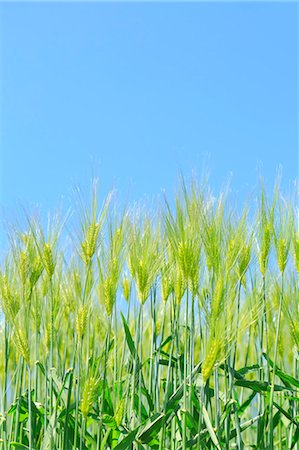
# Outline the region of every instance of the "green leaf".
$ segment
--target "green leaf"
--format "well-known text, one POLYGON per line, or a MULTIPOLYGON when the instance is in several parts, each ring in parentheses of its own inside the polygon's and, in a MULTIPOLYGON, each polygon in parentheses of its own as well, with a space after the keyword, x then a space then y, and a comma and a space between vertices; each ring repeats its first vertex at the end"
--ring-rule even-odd
POLYGON ((299 427, 297 427, 296 431, 293 437, 292 442, 291 449, 293 449, 298 442, 299 440, 299 427))
POLYGON ((187 411, 181 411, 181 414, 186 416, 186 424, 188 428, 192 431, 193 435, 196 434, 197 428, 198 428, 198 424, 195 420, 193 416, 187 411))
MULTIPOLYGON (((290 375, 289 375, 284 372, 278 367, 276 365, 275 369, 275 373, 287 387, 290 387, 291 385, 295 386, 299 388, 299 380, 298 380, 290 375)), ((274 364, 272 360, 268 357, 266 353, 263 353, 263 355, 272 369, 274 366, 274 364)))
MULTIPOLYGON (((166 406, 166 412, 171 412, 176 408, 177 404, 180 400, 183 394, 183 388, 184 384, 182 383, 168 400, 166 406)), ((191 374, 191 381, 200 369, 201 367, 201 361, 193 370, 191 374)))
POLYGON ((273 402, 273 404, 287 419, 298 427, 298 424, 291 415, 290 413, 289 413, 278 404, 275 402, 273 402))
POLYGON ((137 434, 139 430, 139 425, 136 429, 131 432, 116 446, 114 450, 128 450, 129 446, 134 442, 137 434))
POLYGON ((57 432, 56 425, 57 418, 56 417, 56 411, 54 411, 54 412, 50 418, 44 437, 41 448, 41 450, 49 450, 51 447, 52 440, 56 439, 55 438, 56 432, 57 432))
POLYGON ((260 369, 260 365, 256 364, 252 364, 254 365, 246 366, 245 366, 237 371, 237 373, 243 376, 244 375, 248 373, 249 372, 254 371, 260 369))
POLYGON ((118 442, 119 438, 121 434, 121 432, 117 429, 113 429, 109 431, 111 431, 111 444, 113 450, 116 446, 118 442))
POLYGON ((137 354, 133 339, 130 331, 128 325, 124 316, 121 311, 121 316, 125 332, 126 339, 130 352, 134 359, 136 356, 138 360, 139 359, 137 354))
MULTIPOLYGON (((160 358, 158 363, 161 365, 166 366, 170 365, 169 364, 169 360, 165 359, 162 359, 160 358)), ((175 367, 176 366, 176 362, 172 360, 171 363, 171 367, 175 367)))
POLYGON ((159 414, 151 418, 151 422, 143 428, 138 436, 138 438, 141 442, 146 444, 147 443, 151 441, 159 432, 163 425, 165 421, 165 414, 159 414))
MULTIPOLYGON (((142 401, 141 402, 141 416, 142 422, 144 422, 149 418, 149 414, 144 405, 142 401)), ((134 398, 134 408, 137 415, 138 415, 139 411, 139 397, 137 393, 135 393, 134 398)))
POLYGON ((147 400, 149 408, 149 411, 152 412, 154 411, 154 405, 151 397, 145 385, 144 380, 142 375, 142 392, 145 396, 147 400))
MULTIPOLYGON (((248 388, 258 393, 270 391, 270 384, 266 382, 262 382, 254 380, 248 380, 242 379, 244 380, 238 380, 234 382, 235 386, 238 386, 248 388)), ((274 390, 277 391, 291 390, 293 389, 285 387, 278 385, 274 385, 274 390)))
POLYGON ((278 411, 274 414, 273 421, 273 431, 280 422, 281 413, 282 412, 278 411))
POLYGON ((114 417, 110 415, 106 414, 104 414, 103 417, 103 423, 108 426, 108 427, 112 429, 116 429, 117 427, 117 425, 114 417))
POLYGON ((215 446, 218 450, 221 450, 220 444, 216 435, 213 427, 209 417, 208 413, 204 404, 202 406, 203 417, 206 424, 207 429, 210 435, 212 441, 215 446))
POLYGON ((102 441, 100 450, 104 450, 108 439, 111 432, 111 428, 107 430, 102 441))
POLYGON ((168 341, 169 343, 172 339, 172 336, 171 335, 167 337, 161 344, 158 348, 156 352, 160 349, 161 349, 168 344, 168 341))
MULTIPOLYGON (((252 426, 255 422, 264 417, 262 416, 264 415, 259 415, 247 421, 242 423, 240 426, 241 432, 252 426)), ((237 434, 236 429, 233 429, 230 433, 230 440, 236 437, 237 434)))
POLYGON ((253 391, 249 396, 238 409, 238 414, 240 415, 244 413, 244 412, 251 403, 252 401, 255 397, 257 393, 256 391, 253 391))
POLYGON ((131 354, 133 358, 136 358, 137 366, 138 367, 139 367, 141 379, 142 381, 142 389, 143 393, 146 397, 148 402, 149 408, 151 412, 154 410, 154 405, 147 389, 146 388, 142 374, 140 365, 140 361, 134 344, 132 336, 125 318, 121 311, 121 317, 122 319, 125 332, 126 338, 127 343, 131 354))
POLYGON ((29 450, 29 447, 21 443, 16 442, 12 442, 11 441, 10 446, 12 446, 17 450, 29 450))
POLYGON ((227 364, 222 364, 218 367, 222 370, 226 373, 226 372, 230 372, 234 377, 235 378, 241 380, 244 378, 239 372, 235 370, 227 364))

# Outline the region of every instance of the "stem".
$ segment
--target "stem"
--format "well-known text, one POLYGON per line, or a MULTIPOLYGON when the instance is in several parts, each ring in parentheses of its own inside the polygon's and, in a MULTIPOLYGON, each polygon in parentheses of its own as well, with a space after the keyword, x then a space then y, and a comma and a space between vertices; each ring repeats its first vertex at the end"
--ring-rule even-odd
MULTIPOLYGON (((50 278, 50 359, 49 363, 50 367, 50 403, 49 411, 50 417, 52 416, 53 408, 53 382, 51 369, 53 368, 54 358, 54 308, 53 289, 52 278, 50 278)), ((51 449, 52 447, 52 437, 51 439, 51 449)))
POLYGON ((4 334, 5 332, 4 341, 5 348, 4 351, 5 355, 4 370, 4 385, 3 390, 4 388, 3 397, 3 414, 5 418, 3 424, 4 446, 4 450, 8 449, 7 448, 7 424, 6 422, 7 418, 6 414, 7 404, 7 392, 8 370, 9 349, 8 338, 8 324, 6 319, 3 320, 5 320, 4 327, 4 334))
POLYGON ((69 413, 71 398, 72 387, 73 377, 73 369, 70 375, 68 390, 67 401, 65 418, 64 427, 64 433, 63 446, 63 450, 68 450, 69 446, 68 441, 68 421, 69 413))
POLYGON ((159 358, 157 358, 156 353, 156 328, 155 299, 155 295, 151 295, 150 299, 151 309, 152 334, 151 347, 150 365, 149 370, 149 384, 151 396, 152 396, 154 405, 156 405, 156 401, 155 394, 156 392, 154 380, 155 379, 154 374, 154 354, 155 356, 155 361, 156 363, 156 358, 159 362, 159 358))
POLYGON ((107 366, 108 356, 110 344, 111 324, 112 324, 112 316, 109 316, 108 323, 108 327, 106 339, 105 353, 104 366, 103 380, 102 393, 100 404, 100 414, 99 412, 100 420, 99 431, 98 448, 100 448, 102 440, 102 433, 103 423, 102 418, 104 409, 105 395, 106 384, 107 372, 107 366))
POLYGON ((274 439, 273 416, 273 408, 274 396, 275 380, 276 370, 277 354, 279 335, 281 316, 283 300, 284 290, 284 271, 281 274, 281 291, 279 307, 277 322, 275 342, 274 352, 273 367, 272 380, 270 393, 269 412, 269 450, 274 448, 273 443, 274 445, 274 439))
MULTIPOLYGON (((21 397, 22 390, 23 386, 23 370, 24 362, 22 356, 20 359, 19 375, 18 384, 17 382, 18 388, 17 397, 21 397)), ((16 423, 15 427, 14 440, 17 441, 19 440, 19 435, 20 421, 19 423, 20 410, 19 401, 18 403, 16 417, 16 423)))
POLYGON ((29 364, 28 365, 27 367, 28 371, 28 413, 29 431, 29 450, 32 450, 32 417, 31 398, 31 372, 29 364))
POLYGON ((81 366, 82 343, 82 340, 78 342, 77 343, 76 347, 78 347, 77 358, 77 377, 76 381, 75 398, 75 420, 74 441, 74 450, 76 450, 77 446, 78 427, 79 415, 80 390, 80 386, 81 370, 80 366, 81 366))
MULTIPOLYGON (((122 377, 124 362, 125 355, 126 343, 125 337, 124 336, 123 343, 121 353, 121 362, 120 366, 118 383, 120 387, 122 377)), ((130 298, 129 297, 128 304, 127 318, 126 320, 129 325, 130 313, 130 303, 131 305, 130 298)))
POLYGON ((219 391, 219 379, 218 366, 218 362, 216 362, 214 369, 214 376, 215 390, 214 388, 215 394, 215 419, 216 431, 218 439, 220 440, 221 436, 220 429, 220 410, 219 391))
POLYGON ((141 425, 142 421, 142 403, 141 399, 142 393, 142 337, 143 317, 143 306, 141 303, 140 308, 139 322, 138 329, 139 327, 138 334, 140 348, 139 363, 140 367, 139 384, 139 404, 138 408, 139 422, 141 425))
POLYGON ((187 368, 188 346, 188 332, 187 328, 188 320, 188 288, 187 290, 185 308, 185 343, 184 350, 185 348, 184 359, 184 373, 183 396, 183 417, 182 432, 183 450, 186 450, 187 446, 187 425, 186 421, 187 403, 187 368))
POLYGON ((118 403, 119 395, 119 390, 118 388, 119 386, 117 382, 118 380, 118 360, 117 341, 117 328, 118 330, 117 323, 117 316, 116 301, 114 304, 114 372, 113 376, 114 388, 115 399, 116 398, 118 403))
MULTIPOLYGON (((263 365, 264 338, 264 334, 266 334, 266 354, 269 346, 267 344, 268 340, 267 323, 266 298, 266 277, 263 273, 263 308, 261 321, 260 340, 260 359, 259 363, 260 367, 259 374, 260 381, 263 382, 265 377, 263 365)), ((265 409, 265 403, 264 396, 260 394, 259 397, 259 416, 257 427, 257 446, 264 447, 264 416, 263 416, 265 409)), ((270 383, 269 374, 268 374, 268 380, 270 383)))
POLYGON ((159 390, 159 381, 160 363, 159 365, 161 350, 161 343, 163 342, 164 338, 164 334, 166 318, 166 303, 164 303, 163 310, 163 318, 161 332, 161 336, 160 345, 156 356, 155 375, 155 399, 156 401, 155 406, 158 411, 160 407, 159 390))
MULTIPOLYGON (((167 377, 165 391, 163 410, 164 414, 166 411, 167 402, 169 397, 168 394, 170 383, 171 368, 172 364, 172 359, 174 344, 174 339, 172 338, 170 351, 169 358, 167 373, 167 377)), ((164 422, 162 429, 159 450, 164 450, 165 447, 163 447, 164 443, 165 435, 165 424, 164 422)))

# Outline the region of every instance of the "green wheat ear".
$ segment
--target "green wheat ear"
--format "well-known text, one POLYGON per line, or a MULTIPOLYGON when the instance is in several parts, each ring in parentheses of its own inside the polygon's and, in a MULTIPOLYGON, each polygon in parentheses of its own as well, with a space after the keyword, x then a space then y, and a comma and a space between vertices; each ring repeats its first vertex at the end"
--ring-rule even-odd
POLYGON ((297 238, 294 234, 293 241, 293 250, 295 265, 298 275, 299 273, 299 238, 297 238))
POLYGON ((16 316, 20 308, 20 304, 19 299, 15 292, 12 291, 11 287, 11 283, 9 279, 7 273, 3 274, 0 274, 0 294, 1 292, 0 300, 0 304, 3 311, 5 315, 7 321, 13 324, 16 316))
POLYGON ((217 280, 214 294, 212 295, 211 308, 211 324, 216 324, 219 316, 220 314, 223 310, 223 305, 225 290, 224 278, 220 275, 217 280))
POLYGON ((78 339, 79 342, 82 338, 86 329, 88 320, 89 310, 88 306, 85 303, 84 305, 80 305, 77 313, 76 322, 76 328, 78 339))
MULTIPOLYGON (((108 224, 109 234, 109 241, 102 248, 98 260, 98 266, 100 281, 99 292, 108 317, 112 316, 113 311, 116 300, 121 274, 124 262, 124 249, 125 227, 126 219, 124 215, 120 220, 117 216, 109 219, 111 220, 108 224)), ((129 283, 126 289, 130 288, 129 283)), ((127 291, 128 299, 130 294, 127 291)))
POLYGON ((264 228, 262 238, 260 251, 259 256, 259 262, 260 270, 263 276, 265 276, 268 264, 269 255, 271 247, 271 232, 272 228, 270 224, 271 223, 267 223, 264 228))
POLYGON ((173 263, 171 266, 169 263, 165 263, 162 265, 161 272, 161 294, 162 300, 165 304, 173 291, 174 289, 174 284, 173 263))
POLYGON ((238 260, 237 273, 239 280, 242 280, 241 281, 243 285, 245 289, 246 287, 246 273, 250 263, 251 257, 251 244, 249 243, 250 244, 245 244, 241 249, 238 260))
POLYGON ((175 271, 174 286, 173 291, 174 289, 175 298, 177 303, 180 304, 187 288, 187 284, 185 278, 178 267, 177 267, 175 271))
POLYGON ((90 376, 92 377, 88 377, 84 384, 81 403, 81 411, 83 415, 86 419, 97 397, 98 393, 98 381, 96 377, 90 376))
POLYGON ((19 259, 19 270, 21 282, 24 287, 27 282, 27 281, 30 269, 30 265, 27 251, 25 250, 24 250, 20 252, 19 259))
POLYGON ((125 411, 125 398, 121 399, 117 407, 116 412, 114 417, 115 419, 116 425, 119 427, 121 424, 123 420, 125 411))
POLYGON ((202 373, 203 381, 206 382, 209 378, 211 375, 218 357, 220 350, 221 347, 219 339, 215 338, 211 338, 208 344, 205 359, 203 360, 202 367, 202 373))
POLYGON ((100 225, 97 223, 91 223, 88 227, 86 231, 86 235, 85 240, 81 243, 82 258, 86 265, 90 264, 89 263, 96 251, 97 247, 98 238, 100 229, 100 225))
POLYGON ((279 269, 282 274, 285 270, 287 264, 289 249, 290 244, 289 244, 288 240, 282 237, 279 237, 276 246, 277 244, 277 260, 279 269))
POLYGON ((122 280, 122 287, 123 295, 127 303, 129 301, 130 297, 132 284, 132 280, 130 279, 126 276, 124 276, 122 280))
POLYGON ((152 287, 159 272, 160 266, 160 261, 157 237, 153 229, 150 221, 146 219, 144 226, 142 227, 137 224, 133 224, 130 229, 128 256, 128 266, 136 286, 138 298, 142 305, 144 304, 149 296, 152 287))
POLYGON ((108 276, 103 282, 104 301, 104 305, 108 316, 110 317, 112 315, 113 311, 114 304, 115 302, 117 289, 117 285, 113 279, 113 278, 108 276))
POLYGON ((24 329, 23 328, 19 328, 16 326, 14 330, 13 337, 16 348, 18 352, 23 358, 27 365, 30 361, 30 352, 27 334, 26 334, 24 329))
POLYGON ((43 261, 44 267, 50 279, 53 275, 55 270, 55 266, 53 258, 53 254, 51 246, 49 243, 45 243, 43 247, 43 261))

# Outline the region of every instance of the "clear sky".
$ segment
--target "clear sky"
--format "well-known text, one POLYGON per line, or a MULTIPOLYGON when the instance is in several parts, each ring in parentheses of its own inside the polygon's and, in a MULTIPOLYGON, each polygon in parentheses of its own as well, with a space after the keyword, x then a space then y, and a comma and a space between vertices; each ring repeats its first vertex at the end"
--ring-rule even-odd
POLYGON ((259 166, 268 183, 272 183, 278 166, 282 164, 285 183, 298 176, 298 81, 297 77, 298 25, 298 4, 285 2, 265 3, 254 2, 200 3, 14 3, 0 3, 1 47, 1 205, 7 208, 38 203, 44 211, 56 207, 62 196, 68 197, 75 183, 85 187, 93 175, 99 176, 103 193, 116 186, 125 198, 135 199, 156 196, 163 189, 172 194, 181 169, 187 178, 194 171, 200 175, 205 167, 210 168, 212 185, 217 188, 232 174, 232 187, 240 193, 250 191, 256 183, 259 166))

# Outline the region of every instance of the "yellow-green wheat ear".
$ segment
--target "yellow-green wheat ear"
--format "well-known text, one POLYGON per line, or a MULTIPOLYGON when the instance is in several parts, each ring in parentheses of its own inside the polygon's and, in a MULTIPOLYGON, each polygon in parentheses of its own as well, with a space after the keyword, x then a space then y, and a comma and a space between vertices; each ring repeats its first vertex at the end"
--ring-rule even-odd
POLYGON ((19 310, 20 306, 18 298, 13 292, 11 288, 9 280, 6 274, 0 276, 0 291, 1 295, 0 300, 0 304, 5 315, 7 321, 9 321, 12 325, 14 322, 14 320, 19 310))
POLYGON ((85 419, 86 419, 96 399, 97 395, 97 391, 98 383, 96 378, 94 377, 90 377, 85 381, 82 395, 81 406, 81 411, 85 419))
POLYGON ((88 316, 88 309, 87 305, 81 305, 78 310, 76 320, 76 326, 77 336, 79 341, 81 340, 83 336, 87 326, 88 316))
POLYGON ((23 286, 26 284, 30 268, 29 260, 28 255, 26 250, 24 250, 20 252, 19 261, 19 270, 21 282, 23 286))
POLYGON ((125 275, 122 280, 122 287, 123 295, 126 301, 128 302, 130 297, 131 289, 131 284, 132 286, 131 280, 129 280, 125 275))
POLYGON ((238 276, 239 278, 242 282, 245 288, 246 286, 246 272, 249 266, 251 258, 251 246, 249 243, 248 245, 244 245, 240 252, 238 266, 238 276))
POLYGON ((220 347, 217 339, 213 338, 209 344, 208 350, 205 358, 202 364, 202 376, 204 383, 208 380, 211 375, 218 356, 220 347))
POLYGON ((89 263, 96 251, 97 247, 98 238, 100 229, 100 225, 98 223, 94 222, 88 226, 88 227, 85 234, 85 240, 82 242, 81 247, 82 254, 81 254, 83 261, 87 264, 89 263))
POLYGON ((43 261, 44 267, 50 279, 53 276, 55 268, 53 257, 52 249, 50 244, 49 243, 45 243, 43 247, 43 261))
POLYGON ((27 364, 29 364, 30 360, 30 352, 28 340, 27 336, 24 330, 24 329, 15 327, 14 332, 14 340, 17 350, 27 364))
POLYGON ((289 248, 289 243, 285 238, 281 237, 279 237, 277 243, 277 256, 278 266, 281 273, 283 273, 285 270, 287 264, 289 248))
POLYGON ((166 275, 163 275, 161 281, 161 294, 163 302, 166 303, 170 295, 173 290, 173 281, 171 277, 166 275))
POLYGON ((263 276, 265 276, 268 264, 268 260, 271 246, 271 234, 272 228, 270 224, 271 223, 266 223, 265 227, 264 227, 260 250, 259 257, 260 270, 263 276))
POLYGON ((294 236, 293 241, 293 250, 295 265, 298 275, 299 273, 299 237, 294 236))
POLYGON ((108 316, 111 317, 113 312, 113 308, 115 300, 115 294, 116 296, 115 290, 115 286, 111 277, 108 277, 103 283, 104 297, 104 305, 108 316))
POLYGON ((121 399, 117 407, 116 412, 114 417, 116 422, 117 426, 120 426, 123 420, 125 411, 125 398, 121 399))

